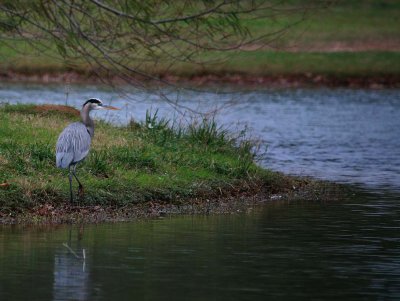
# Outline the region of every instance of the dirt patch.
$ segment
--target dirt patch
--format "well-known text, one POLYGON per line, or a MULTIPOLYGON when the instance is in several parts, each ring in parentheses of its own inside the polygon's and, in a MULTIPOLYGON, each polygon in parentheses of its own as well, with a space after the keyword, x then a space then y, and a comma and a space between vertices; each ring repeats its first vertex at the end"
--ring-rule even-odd
POLYGON ((205 75, 193 76, 189 78, 182 78, 182 77, 166 75, 163 79, 172 83, 185 83, 190 86, 210 86, 223 84, 247 87, 264 88, 262 87, 286 88, 309 87, 338 87, 361 88, 381 89, 382 88, 396 88, 400 87, 400 75, 345 76, 338 77, 336 76, 315 74, 311 73, 298 74, 269 76, 256 76, 241 74, 211 75, 205 75))
MULTIPOLYGON (((259 88, 268 87, 288 88, 295 87, 336 87, 369 88, 375 89, 386 88, 396 88, 400 87, 400 74, 353 76, 344 76, 326 75, 307 73, 280 75, 251 75, 250 74, 202 74, 190 76, 180 76, 169 74, 159 75, 160 79, 175 85, 199 86, 198 87, 224 84, 247 87, 248 86, 254 86, 259 88)), ((60 73, 48 73, 32 75, 12 72, 0 76, 0 79, 10 82, 56 83, 72 84, 76 83, 99 84, 126 85, 126 82, 117 76, 101 79, 94 75, 90 76, 72 72, 60 73)), ((145 81, 142 83, 152 86, 152 81, 145 81)), ((77 115, 76 111, 72 114, 77 115)), ((45 107, 40 110, 46 110, 45 107)), ((160 84, 157 81, 156 85, 160 84)))
POLYGON ((400 51, 400 38, 395 40, 381 40, 377 41, 373 40, 365 41, 337 41, 317 43, 308 44, 300 43, 293 43, 292 45, 283 47, 271 45, 257 44, 253 44, 244 46, 239 49, 246 51, 265 50, 269 50, 289 52, 296 52, 294 53, 303 52, 305 53, 316 52, 332 53, 337 52, 354 52, 377 51, 392 51, 396 52, 400 51))
POLYGON ((79 117, 80 115, 80 111, 72 107, 63 105, 38 105, 34 107, 34 111, 37 113, 51 113, 58 112, 63 114, 75 116, 79 117))

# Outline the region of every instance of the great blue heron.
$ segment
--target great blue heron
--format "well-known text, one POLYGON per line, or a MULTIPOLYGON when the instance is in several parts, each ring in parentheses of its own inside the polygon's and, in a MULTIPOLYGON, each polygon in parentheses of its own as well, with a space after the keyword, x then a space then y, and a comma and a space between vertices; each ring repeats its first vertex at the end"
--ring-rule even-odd
POLYGON ((76 174, 76 167, 78 163, 85 159, 89 152, 91 141, 94 135, 94 123, 90 116, 90 111, 101 109, 118 110, 117 108, 110 106, 104 105, 100 99, 93 98, 86 101, 83 105, 80 113, 82 121, 69 124, 62 132, 59 137, 56 146, 56 164, 58 168, 68 168, 69 172, 70 198, 71 203, 73 202, 72 183, 72 176, 74 176, 79 185, 78 194, 83 196, 83 187, 76 174))

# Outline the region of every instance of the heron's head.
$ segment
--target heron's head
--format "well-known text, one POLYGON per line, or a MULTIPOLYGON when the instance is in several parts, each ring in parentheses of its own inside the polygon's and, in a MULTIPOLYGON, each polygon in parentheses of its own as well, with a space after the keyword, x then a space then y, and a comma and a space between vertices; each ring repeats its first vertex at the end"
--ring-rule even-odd
POLYGON ((83 108, 87 107, 88 106, 90 110, 98 110, 102 109, 115 110, 120 110, 117 108, 112 106, 106 105, 104 105, 100 99, 94 98, 92 98, 88 100, 83 104, 83 108))

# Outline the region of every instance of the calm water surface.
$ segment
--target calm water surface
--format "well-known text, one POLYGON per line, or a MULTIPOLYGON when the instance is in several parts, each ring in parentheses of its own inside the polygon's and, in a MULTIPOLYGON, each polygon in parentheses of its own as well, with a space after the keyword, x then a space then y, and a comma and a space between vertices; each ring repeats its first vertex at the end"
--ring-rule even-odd
MULTIPOLYGON (((270 299, 311 300, 400 300, 400 90, 371 91, 343 89, 299 89, 225 94, 184 92, 179 95, 184 105, 201 110, 235 101, 237 105, 229 107, 217 118, 233 129, 239 124, 248 124, 268 149, 261 164, 276 170, 357 185, 362 188, 357 193, 335 203, 305 202, 288 203, 273 202, 245 213, 216 216, 177 217, 120 224, 109 224, 72 227, 65 226, 41 228, 0 227, 0 300, 262 300, 270 299)), ((153 95, 129 90, 127 95, 121 95, 105 88, 89 86, 70 86, 68 102, 78 107, 85 98, 99 97, 110 103, 125 108, 117 115, 96 115, 118 123, 126 123, 132 118, 143 119, 149 106, 160 109, 159 115, 173 117, 172 109, 153 95)), ((65 88, 61 86, 9 85, 2 84, 0 88, 0 102, 15 102, 65 103, 65 88)))
POLYGON ((29 300, 49 300, 268 300, 397 300, 400 296, 400 214, 398 202, 391 199, 367 199, 360 196, 342 203, 326 204, 305 202, 301 203, 274 203, 245 214, 210 216, 178 217, 118 224, 88 225, 84 227, 28 228, 2 227, 0 233, 0 300, 29 300), (81 259, 84 250, 87 259, 81 259))

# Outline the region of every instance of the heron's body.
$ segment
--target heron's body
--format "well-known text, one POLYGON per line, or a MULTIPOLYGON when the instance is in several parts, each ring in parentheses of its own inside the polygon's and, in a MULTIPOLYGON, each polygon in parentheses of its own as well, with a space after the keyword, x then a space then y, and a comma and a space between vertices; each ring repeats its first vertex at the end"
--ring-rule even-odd
POLYGON ((89 152, 92 137, 89 132, 86 126, 81 122, 76 122, 67 126, 60 135, 57 142, 56 149, 56 163, 57 167, 62 168, 67 168, 80 162, 85 159, 89 152))
POLYGON ((56 146, 56 166, 59 168, 69 168, 70 200, 73 201, 72 186, 72 176, 75 177, 79 185, 79 194, 83 195, 83 187, 76 174, 76 168, 77 164, 85 159, 89 152, 91 141, 94 136, 94 123, 90 116, 90 111, 97 109, 110 109, 114 110, 117 108, 103 105, 101 101, 93 98, 85 102, 81 111, 81 121, 79 122, 72 123, 63 130, 58 139, 56 146))

